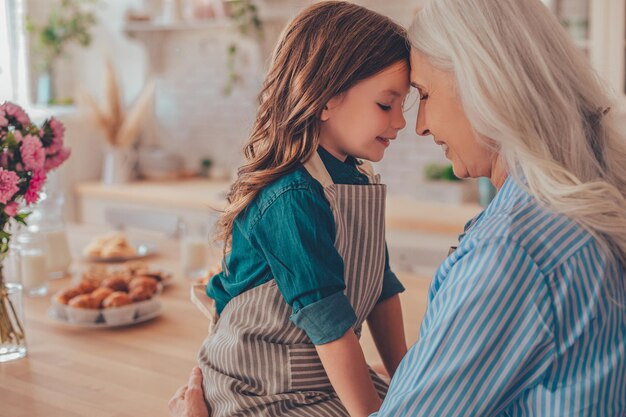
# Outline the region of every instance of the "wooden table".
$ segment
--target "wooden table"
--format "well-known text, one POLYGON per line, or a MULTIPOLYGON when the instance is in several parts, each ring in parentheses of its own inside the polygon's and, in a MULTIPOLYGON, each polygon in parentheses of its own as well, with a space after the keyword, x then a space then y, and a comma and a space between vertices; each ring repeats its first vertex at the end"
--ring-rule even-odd
MULTIPOLYGON (((174 284, 166 288, 160 299, 164 307, 162 315, 151 321, 130 327, 111 329, 90 329, 74 327, 53 321, 46 316, 50 303, 50 296, 25 299, 28 358, 0 365, 0 417, 154 417, 167 415, 167 402, 177 388, 187 380, 189 372, 196 362, 196 354, 206 334, 207 320, 189 300, 190 281, 181 278, 178 256, 178 241, 158 240, 159 255, 149 260, 153 264, 175 273, 174 284)), ((426 304, 427 278, 404 277, 407 292, 402 295, 406 329, 410 343, 415 341, 426 304)), ((100 227, 72 226, 67 229, 70 245, 76 254, 95 235, 103 231, 100 227)), ((368 334, 364 333, 363 348, 369 361, 377 361, 374 345, 368 334)), ((71 284, 71 277, 50 282, 50 294, 71 284)))

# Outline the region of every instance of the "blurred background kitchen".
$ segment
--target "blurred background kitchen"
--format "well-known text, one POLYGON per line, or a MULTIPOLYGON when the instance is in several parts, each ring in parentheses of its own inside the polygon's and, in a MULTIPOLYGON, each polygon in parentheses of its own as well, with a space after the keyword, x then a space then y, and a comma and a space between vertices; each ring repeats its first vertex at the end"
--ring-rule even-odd
MULTIPOLYGON (((241 148, 255 115, 256 99, 274 43, 285 23, 312 0, 4 0, 0 7, 0 99, 22 104, 36 121, 55 115, 66 125, 66 141, 72 149, 72 158, 48 184, 48 191, 63 195, 63 221, 115 225, 116 217, 125 218, 124 210, 175 214, 179 221, 178 237, 184 233, 206 238, 216 217, 214 209, 223 208, 225 191, 242 159, 241 148)), ((415 136, 413 126, 416 109, 415 105, 406 114, 408 125, 376 167, 389 187, 388 226, 392 260, 398 270, 433 270, 445 254, 449 236, 455 234, 465 221, 489 201, 493 191, 486 181, 456 181, 441 151, 431 140, 415 136)), ((614 111, 621 114, 626 109, 625 62, 625 0, 545 0, 617 98, 614 111)), ((356 1, 407 25, 420 0, 356 1)))
MULTIPOLYGON (((241 149, 255 116, 257 97, 274 43, 285 24, 313 0, 0 0, 0 102, 9 101, 21 105, 36 125, 53 116, 65 124, 65 144, 71 148, 71 157, 59 170, 50 173, 39 203, 29 209, 28 225, 14 234, 3 274, 7 282, 21 282, 24 288, 8 294, 14 301, 28 340, 28 359, 0 369, 1 416, 83 416, 96 411, 86 405, 98 403, 99 415, 137 416, 162 414, 169 397, 185 378, 206 331, 206 319, 189 300, 190 286, 208 279, 222 251, 208 240, 219 210, 225 206, 225 194, 242 160, 241 149), (130 316, 113 315, 130 310, 116 306, 73 306, 67 292, 83 285, 73 296, 85 299, 93 278, 103 285, 123 276, 128 282, 138 271, 160 281, 164 288, 148 312, 143 310, 149 300, 133 300, 130 316), (106 234, 113 229, 123 229, 125 234, 106 234)), ((417 105, 406 111, 407 126, 376 166, 388 188, 386 223, 391 265, 408 290, 402 296, 407 342, 415 343, 425 308, 430 280, 467 220, 479 213, 493 196, 493 189, 485 179, 457 181, 441 150, 431 139, 418 137, 414 131, 417 105)), ((626 126, 626 0, 545 0, 616 98, 611 110, 626 126)), ((420 0, 358 0, 362 4, 407 26, 420 0)), ((18 342, 0 343, 0 362, 25 357, 27 349, 23 336, 18 342)), ((369 363, 378 363, 374 344, 365 331, 362 344, 369 363)), ((0 314, 0 331, 7 321, 0 314)))
MULTIPOLYGON (((219 208, 223 207, 225 191, 242 160, 241 149, 255 115, 256 99, 274 43, 286 22, 312 1, 296 0, 108 0, 4 0, 0 10, 0 98, 22 104, 36 121, 54 115, 66 125, 66 141, 72 149, 73 156, 48 185, 48 192, 63 197, 62 216, 64 221, 120 226, 140 211, 139 219, 166 212, 175 215, 180 229, 173 235, 180 237, 184 233, 206 241, 219 208)), ((391 258, 396 269, 429 273, 445 255, 450 234, 455 234, 467 219, 480 210, 479 203, 486 204, 493 191, 485 181, 456 181, 439 147, 430 140, 416 136, 412 127, 417 109, 415 105, 406 114, 408 125, 376 167, 389 187, 388 224, 391 258)), ((620 0, 545 0, 618 98, 617 112, 622 112, 626 99, 624 64, 626 47, 625 34, 625 2, 620 0)), ((407 26, 419 0, 364 1, 359 2, 407 26)))

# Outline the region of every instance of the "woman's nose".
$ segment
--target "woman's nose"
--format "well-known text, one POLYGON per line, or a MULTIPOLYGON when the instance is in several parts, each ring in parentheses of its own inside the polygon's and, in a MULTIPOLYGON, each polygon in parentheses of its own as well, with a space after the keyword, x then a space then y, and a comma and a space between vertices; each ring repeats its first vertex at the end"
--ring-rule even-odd
POLYGON ((427 126, 426 124, 425 117, 425 112, 421 109, 423 108, 419 108, 418 110, 416 122, 416 133, 421 136, 426 136, 430 135, 430 131, 427 126))

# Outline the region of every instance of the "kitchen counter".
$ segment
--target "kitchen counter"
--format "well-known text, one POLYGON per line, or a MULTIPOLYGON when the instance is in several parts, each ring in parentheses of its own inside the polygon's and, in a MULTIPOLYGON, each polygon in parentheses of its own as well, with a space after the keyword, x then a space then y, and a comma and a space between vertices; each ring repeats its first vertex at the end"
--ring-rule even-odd
MULTIPOLYGON (((164 238, 153 241, 160 250, 148 260, 152 266, 174 273, 173 283, 159 296, 164 310, 159 317, 145 323, 119 328, 84 328, 54 321, 47 316, 51 296, 25 298, 26 325, 25 329, 28 345, 28 357, 13 362, 0 364, 0 416, 23 417, 144 417, 163 416, 167 414, 167 402, 177 388, 187 381, 190 370, 196 363, 197 353, 206 334, 208 321, 190 300, 190 281, 182 279, 178 241, 164 238)), ((404 325, 408 343, 413 344, 417 339, 420 324, 426 309, 429 277, 412 276, 401 274, 400 278, 408 290, 401 294, 404 325)), ((107 230, 100 227, 83 225, 70 225, 67 230, 72 253, 78 258, 82 248, 95 236, 107 230)), ((373 365, 382 363, 370 335, 365 325, 361 342, 367 361, 373 365)), ((50 282, 50 294, 71 284, 71 276, 50 282)), ((72 271, 83 269, 88 265, 76 259, 72 271)))
MULTIPOLYGON (((104 203, 133 204, 139 207, 147 207, 170 210, 192 211, 207 214, 212 209, 221 210, 226 206, 225 196, 229 186, 229 182, 200 179, 188 179, 179 181, 141 181, 118 185, 104 185, 100 182, 89 182, 79 184, 76 189, 78 199, 81 206, 81 217, 83 221, 94 223, 89 217, 89 211, 95 210, 95 202, 104 203)), ((482 210, 481 206, 473 204, 454 205, 422 201, 399 195, 388 195, 386 213, 388 230, 411 231, 455 235, 461 232, 465 223, 482 210)))

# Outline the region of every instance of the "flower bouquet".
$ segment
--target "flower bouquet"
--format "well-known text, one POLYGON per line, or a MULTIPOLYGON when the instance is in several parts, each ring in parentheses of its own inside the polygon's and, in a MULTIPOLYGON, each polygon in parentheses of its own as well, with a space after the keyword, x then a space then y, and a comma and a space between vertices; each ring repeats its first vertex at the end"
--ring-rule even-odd
POLYGON ((38 201, 40 192, 46 180, 48 172, 60 166, 70 155, 70 151, 63 143, 64 126, 54 118, 47 119, 40 128, 34 125, 22 108, 9 102, 0 104, 0 356, 6 351, 16 346, 25 346, 25 338, 23 328, 9 295, 8 287, 4 279, 2 265, 8 253, 10 237, 9 226, 12 219, 25 225, 27 214, 18 212, 20 205, 30 205, 38 201))

